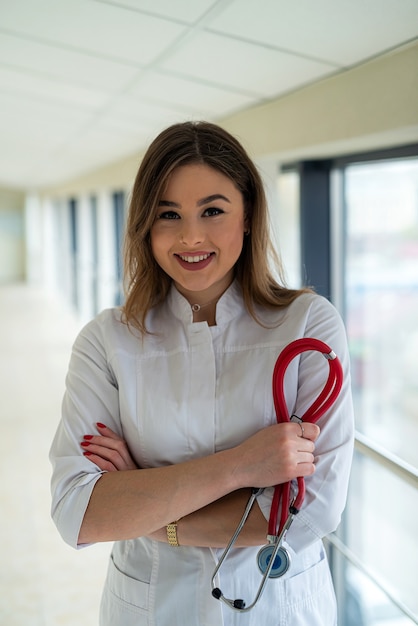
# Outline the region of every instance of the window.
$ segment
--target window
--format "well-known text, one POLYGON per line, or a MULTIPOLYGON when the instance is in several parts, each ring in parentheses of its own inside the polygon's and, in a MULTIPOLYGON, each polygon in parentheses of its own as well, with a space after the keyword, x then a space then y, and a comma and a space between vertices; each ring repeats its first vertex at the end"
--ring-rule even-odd
POLYGON ((301 282, 300 236, 299 197, 299 173, 294 169, 285 169, 279 172, 277 180, 278 210, 275 214, 273 222, 276 237, 285 272, 286 279, 289 286, 293 288, 300 288, 301 282))
MULTIPOLYGON (((417 442, 418 434, 418 382, 416 358, 418 351, 418 157, 383 161, 349 164, 343 170, 343 180, 346 230, 344 268, 345 316, 352 364, 354 401, 357 430, 375 445, 397 457, 400 462, 418 466, 417 442)), ((348 504, 345 541, 350 549, 400 602, 418 614, 415 573, 418 553, 415 528, 418 510, 418 493, 413 486, 373 460, 357 453, 354 463, 348 504)), ((393 604, 382 595, 366 592, 360 577, 351 573, 352 589, 357 588, 359 601, 373 617, 371 624, 387 624, 388 618, 380 615, 386 605, 387 615, 394 612, 393 604)), ((395 623, 405 625, 414 623, 406 617, 398 616, 395 623)))
POLYGON ((115 297, 115 305, 121 305, 123 301, 123 263, 122 254, 123 240, 125 221, 125 195, 123 191, 118 192, 113 192, 113 199, 114 221, 115 228, 114 232, 116 260, 116 277, 117 281, 115 297))
POLYGON ((346 511, 338 532, 328 538, 327 545, 338 600, 340 626, 410 626, 418 623, 418 597, 416 593, 416 564, 418 560, 418 543, 416 537, 416 522, 418 510, 418 457, 416 445, 418 430, 418 380, 417 369, 418 341, 418 146, 407 146, 384 153, 354 156, 328 161, 313 161, 299 164, 300 184, 300 202, 303 278, 336 303, 345 318, 352 364, 353 386, 357 433, 355 454, 346 511))
POLYGON ((413 465, 418 465, 418 378, 417 373, 418 337, 418 158, 348 165, 345 172, 346 236, 345 278, 345 309, 353 371, 353 386, 358 430, 413 465))

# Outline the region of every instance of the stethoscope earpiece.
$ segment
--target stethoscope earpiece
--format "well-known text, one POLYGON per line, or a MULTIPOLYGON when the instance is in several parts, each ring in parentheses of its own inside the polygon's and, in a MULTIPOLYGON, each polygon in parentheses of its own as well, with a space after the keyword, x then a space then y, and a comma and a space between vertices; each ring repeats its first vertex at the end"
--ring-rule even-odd
POLYGON ((245 602, 241 599, 235 599, 233 603, 234 608, 238 610, 244 610, 246 605, 245 606, 245 602))
MULTIPOLYGON (((278 578, 284 575, 289 569, 291 562, 289 552, 284 548, 280 546, 274 558, 274 561, 269 573, 269 578, 278 578)), ((274 544, 263 546, 258 553, 257 558, 258 566, 263 576, 268 569, 273 553, 277 547, 274 544)))

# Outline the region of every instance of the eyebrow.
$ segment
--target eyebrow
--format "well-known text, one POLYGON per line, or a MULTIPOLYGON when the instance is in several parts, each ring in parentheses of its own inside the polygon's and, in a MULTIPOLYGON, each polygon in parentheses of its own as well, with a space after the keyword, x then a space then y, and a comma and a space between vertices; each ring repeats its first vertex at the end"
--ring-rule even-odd
MULTIPOLYGON (((227 197, 222 194, 213 194, 203 198, 198 201, 197 204, 199 207, 218 200, 222 200, 226 202, 230 203, 230 201, 227 197)), ((181 205, 175 202, 167 200, 162 200, 159 202, 159 206, 164 207, 180 208, 181 205)))

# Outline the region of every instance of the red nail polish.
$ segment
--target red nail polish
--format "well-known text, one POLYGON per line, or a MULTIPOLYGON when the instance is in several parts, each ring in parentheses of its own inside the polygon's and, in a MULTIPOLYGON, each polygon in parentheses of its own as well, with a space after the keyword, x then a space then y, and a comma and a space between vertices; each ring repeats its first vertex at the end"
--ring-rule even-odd
POLYGON ((98 428, 106 428, 106 425, 102 424, 104 423, 97 422, 97 424, 96 424, 98 428))
POLYGON ((86 450, 83 454, 85 455, 83 456, 91 456, 92 454, 91 452, 87 451, 86 450))
POLYGON ((93 437, 93 435, 84 435, 84 439, 87 440, 91 440, 93 437))
POLYGON ((88 441, 84 441, 80 444, 82 447, 86 447, 90 445, 90 442, 88 441))

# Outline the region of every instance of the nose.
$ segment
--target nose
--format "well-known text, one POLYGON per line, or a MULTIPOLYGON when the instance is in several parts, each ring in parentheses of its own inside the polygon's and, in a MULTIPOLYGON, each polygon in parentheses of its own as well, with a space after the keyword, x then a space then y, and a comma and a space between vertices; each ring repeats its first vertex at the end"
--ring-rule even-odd
POLYGON ((186 245, 190 247, 195 247, 200 244, 205 240, 205 236, 202 224, 197 220, 189 220, 183 219, 181 224, 180 235, 180 239, 183 245, 186 245))

